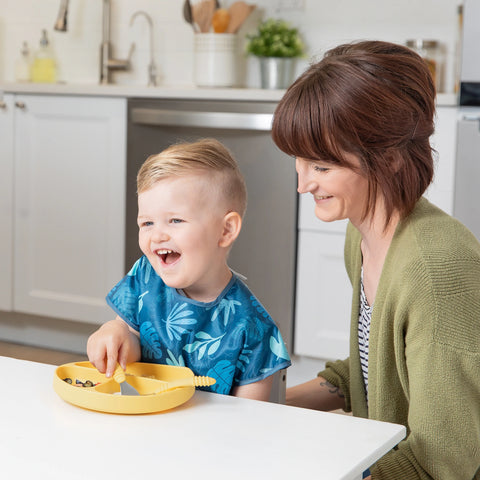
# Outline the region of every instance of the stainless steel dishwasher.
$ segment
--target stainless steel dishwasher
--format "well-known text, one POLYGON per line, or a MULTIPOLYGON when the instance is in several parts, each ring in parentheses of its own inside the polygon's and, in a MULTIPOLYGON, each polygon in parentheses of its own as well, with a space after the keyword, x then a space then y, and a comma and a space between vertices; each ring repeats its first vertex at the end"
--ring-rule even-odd
POLYGON ((225 144, 233 153, 246 180, 248 195, 248 206, 241 233, 231 251, 229 262, 231 268, 247 277, 247 283, 276 322, 291 352, 294 313, 297 217, 296 175, 293 160, 275 147, 270 135, 271 120, 276 104, 272 102, 260 102, 193 100, 171 100, 131 99, 128 106, 127 185, 126 265, 130 267, 139 255, 136 220, 137 209, 135 179, 139 167, 149 155, 159 152, 174 142, 194 140, 198 138, 213 137, 225 144))

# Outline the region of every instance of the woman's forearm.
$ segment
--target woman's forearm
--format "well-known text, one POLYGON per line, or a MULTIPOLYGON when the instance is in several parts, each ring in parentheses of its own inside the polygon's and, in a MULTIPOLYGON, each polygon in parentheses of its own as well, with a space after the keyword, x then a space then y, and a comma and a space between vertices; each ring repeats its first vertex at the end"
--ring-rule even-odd
POLYGON ((345 407, 345 399, 341 390, 325 380, 323 377, 317 377, 307 382, 287 389, 286 396, 286 404, 288 405, 325 411, 339 409, 345 407))

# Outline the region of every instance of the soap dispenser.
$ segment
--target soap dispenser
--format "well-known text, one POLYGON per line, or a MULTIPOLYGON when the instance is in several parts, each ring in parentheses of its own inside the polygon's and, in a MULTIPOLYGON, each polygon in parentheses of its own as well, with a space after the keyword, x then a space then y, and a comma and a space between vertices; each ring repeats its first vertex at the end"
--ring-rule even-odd
POLYGON ((33 82, 44 83, 52 83, 56 82, 56 63, 52 53, 45 28, 42 32, 39 49, 36 51, 33 63, 31 75, 33 82))
POLYGON ((18 82, 26 82, 30 81, 30 71, 31 67, 30 62, 30 53, 28 43, 24 40, 20 53, 20 57, 16 60, 15 65, 15 80, 18 82))

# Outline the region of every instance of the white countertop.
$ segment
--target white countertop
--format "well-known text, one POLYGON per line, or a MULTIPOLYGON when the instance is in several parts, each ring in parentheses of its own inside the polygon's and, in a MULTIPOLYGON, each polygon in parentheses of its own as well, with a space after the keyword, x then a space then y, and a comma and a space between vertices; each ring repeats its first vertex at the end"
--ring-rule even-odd
MULTIPOLYGON (((0 83, 0 92, 34 94, 72 95, 113 96, 117 97, 166 98, 224 100, 244 101, 279 102, 286 90, 276 90, 241 88, 218 88, 178 87, 172 87, 166 86, 152 87, 133 85, 110 85, 88 84, 52 84, 30 83, 0 83)), ((437 106, 456 106, 458 103, 456 95, 452 93, 442 93, 437 96, 437 106)))
POLYGON ((76 84, 50 84, 28 83, 0 83, 0 92, 13 93, 40 94, 65 95, 81 95, 149 98, 169 98, 192 99, 254 101, 279 101, 284 94, 285 90, 274 90, 239 88, 204 88, 183 86, 179 87, 155 87, 122 85, 76 84))
POLYGON ((302 475, 306 478, 327 478, 331 480, 361 479, 361 472, 396 445, 406 434, 403 426, 340 415, 197 391, 191 399, 177 408, 157 414, 141 415, 115 415, 86 410, 65 402, 52 389, 55 366, 0 357, 3 389, 0 399, 0 442, 2 478, 79 479, 132 479, 138 476, 166 478, 293 479, 302 475))

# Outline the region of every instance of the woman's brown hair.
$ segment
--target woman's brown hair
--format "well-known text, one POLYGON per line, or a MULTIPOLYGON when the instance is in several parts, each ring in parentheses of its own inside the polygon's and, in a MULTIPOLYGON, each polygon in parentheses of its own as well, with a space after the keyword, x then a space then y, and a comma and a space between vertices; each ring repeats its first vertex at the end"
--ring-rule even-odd
POLYGON ((327 52, 321 61, 309 67, 289 88, 279 103, 275 112, 272 130, 272 137, 277 146, 287 154, 311 160, 318 160, 345 167, 354 168, 345 158, 344 153, 356 154, 360 161, 360 173, 368 179, 369 197, 364 217, 374 209, 378 193, 384 196, 388 223, 394 211, 398 211, 402 218, 410 213, 433 179, 433 159, 429 138, 434 131, 435 89, 432 77, 424 60, 413 51, 403 46, 381 41, 364 41, 339 46, 327 52))

